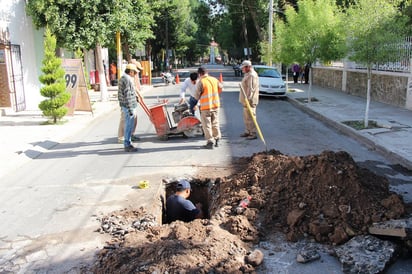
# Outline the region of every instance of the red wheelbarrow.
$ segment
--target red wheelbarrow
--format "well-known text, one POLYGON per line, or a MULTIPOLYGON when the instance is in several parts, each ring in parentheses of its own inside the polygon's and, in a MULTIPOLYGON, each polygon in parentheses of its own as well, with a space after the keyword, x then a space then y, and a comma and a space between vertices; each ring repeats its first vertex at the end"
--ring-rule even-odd
POLYGON ((203 130, 201 125, 201 121, 195 116, 189 114, 187 102, 181 105, 175 105, 173 115, 174 124, 172 121, 167 110, 167 105, 168 101, 164 100, 152 106, 147 106, 144 101, 141 95, 139 93, 139 102, 142 107, 150 119, 154 126, 158 137, 163 140, 167 140, 169 136, 176 135, 181 135, 185 137, 192 137, 199 136, 203 135, 203 130))

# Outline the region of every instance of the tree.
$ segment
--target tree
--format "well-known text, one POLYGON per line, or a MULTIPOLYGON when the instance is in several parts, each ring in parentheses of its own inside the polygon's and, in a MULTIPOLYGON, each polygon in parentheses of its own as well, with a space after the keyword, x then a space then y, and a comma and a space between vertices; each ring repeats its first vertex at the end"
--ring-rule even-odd
MULTIPOLYGON (((273 50, 274 54, 273 59, 289 65, 294 62, 302 64, 309 64, 309 66, 317 61, 327 62, 340 59, 344 57, 346 52, 345 43, 345 34, 342 27, 342 15, 333 0, 298 0, 298 12, 294 7, 288 6, 285 11, 286 23, 278 20, 276 27, 276 36, 273 50)), ((309 83, 308 102, 310 102, 312 79, 309 83)))
POLYGON ((71 99, 71 94, 66 91, 66 85, 64 76, 65 72, 61 66, 61 59, 55 55, 56 45, 56 39, 47 27, 45 31, 44 49, 45 47, 44 58, 42 62, 43 65, 41 69, 43 73, 39 78, 40 82, 44 85, 40 90, 41 95, 48 98, 39 103, 39 107, 43 112, 44 115, 53 119, 53 123, 56 124, 58 120, 65 116, 67 113, 67 107, 64 105, 71 99))
MULTIPOLYGON (((27 12, 32 17, 34 25, 38 28, 49 26, 51 33, 56 36, 58 46, 64 48, 74 51, 80 48, 85 50, 96 49, 97 56, 101 56, 101 47, 109 45, 111 41, 115 41, 116 33, 119 30, 128 41, 123 43, 127 45, 127 49, 137 49, 138 46, 145 44, 145 40, 152 35, 150 28, 152 22, 149 4, 142 0, 124 0, 120 1, 98 0, 56 1, 49 0, 29 0, 27 6, 27 12)), ((108 101, 108 96, 103 67, 103 62, 100 58, 96 60, 100 80, 102 79, 100 88, 102 101, 108 101)))
MULTIPOLYGON (((155 14, 154 9, 160 6, 160 0, 154 0, 149 1, 143 0, 127 0, 125 1, 112 1, 113 10, 109 12, 108 16, 110 24, 110 30, 107 37, 115 37, 117 31, 121 33, 122 48, 125 55, 125 59, 129 61, 132 59, 132 51, 139 49, 144 49, 146 46, 146 42, 150 39, 155 37, 151 28, 155 24, 154 17, 155 14)), ((114 39, 105 39, 113 45, 114 45, 114 39)), ((106 46, 110 43, 105 42, 104 46, 106 46)))
POLYGON ((393 61, 396 53, 395 46, 401 42, 400 38, 406 28, 404 19, 401 15, 397 7, 398 1, 376 0, 359 0, 354 4, 350 5, 346 11, 347 17, 347 31, 349 54, 348 58, 365 66, 367 70, 367 97, 364 120, 364 127, 368 127, 368 122, 371 86, 371 76, 373 67, 377 65, 381 62, 393 61))
POLYGON ((169 55, 173 50, 173 56, 185 56, 187 52, 195 46, 196 42, 195 38, 197 30, 197 25, 194 21, 194 10, 196 7, 192 0, 173 0, 162 2, 162 5, 157 6, 154 11, 156 23, 153 26, 152 30, 155 35, 155 37, 149 41, 155 57, 157 65, 161 66, 160 70, 163 70, 163 62, 167 60, 169 61, 169 55))

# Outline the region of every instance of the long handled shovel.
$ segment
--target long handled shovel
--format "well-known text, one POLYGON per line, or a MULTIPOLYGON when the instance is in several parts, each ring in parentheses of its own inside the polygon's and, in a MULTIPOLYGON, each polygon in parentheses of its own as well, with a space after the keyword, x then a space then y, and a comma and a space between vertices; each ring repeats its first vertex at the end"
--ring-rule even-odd
POLYGON ((267 152, 267 145, 264 138, 262 133, 255 116, 253 114, 252 110, 250 106, 249 101, 240 83, 239 85, 240 89, 243 94, 244 95, 247 108, 255 126, 258 132, 258 135, 264 144, 267 152))

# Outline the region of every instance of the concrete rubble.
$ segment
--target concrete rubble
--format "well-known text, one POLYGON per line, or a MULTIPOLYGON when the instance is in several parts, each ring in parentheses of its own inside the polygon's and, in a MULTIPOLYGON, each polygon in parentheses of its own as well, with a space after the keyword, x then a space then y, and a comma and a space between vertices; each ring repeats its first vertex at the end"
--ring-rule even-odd
POLYGON ((320 259, 320 257, 321 257, 317 248, 318 247, 316 247, 309 245, 307 246, 306 246, 299 251, 296 258, 296 261, 300 263, 306 263, 320 259))
POLYGON ((136 217, 131 221, 126 217, 121 215, 122 210, 118 215, 114 213, 109 216, 98 217, 97 219, 101 224, 101 225, 96 232, 103 233, 107 233, 120 240, 124 240, 125 235, 133 231, 140 231, 148 229, 149 227, 158 226, 156 219, 153 215, 147 213, 140 217, 136 211, 136 217))
POLYGON ((369 228, 369 233, 372 234, 377 235, 388 236, 399 237, 399 238, 411 240, 412 238, 412 217, 406 219, 402 219, 390 220, 385 222, 375 223, 369 228))
POLYGON ((368 274, 381 273, 392 261, 397 252, 397 245, 389 241, 382 240, 370 235, 364 236, 356 236, 344 244, 336 248, 335 251, 338 258, 342 265, 342 271, 347 274, 358 273, 368 274))

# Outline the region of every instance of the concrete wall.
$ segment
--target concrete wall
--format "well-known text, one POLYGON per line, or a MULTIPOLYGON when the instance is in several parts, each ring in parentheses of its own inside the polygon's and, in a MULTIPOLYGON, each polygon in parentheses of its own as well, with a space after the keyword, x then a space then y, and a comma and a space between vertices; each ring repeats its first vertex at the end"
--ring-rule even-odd
POLYGON ((40 94, 40 83, 38 79, 40 73, 41 61, 43 58, 43 32, 35 30, 31 18, 26 15, 25 9, 26 1, 24 0, 0 0, 0 25, 4 28, 9 28, 10 40, 11 44, 21 45, 21 59, 23 70, 23 80, 26 103, 26 109, 31 110, 38 109, 38 103, 44 99, 40 94))
MULTIPOLYGON (((313 67, 313 84, 318 85, 322 87, 335 89, 353 95, 366 98, 367 86, 367 75, 365 70, 360 70, 339 68, 319 67, 313 67)), ((389 104, 399 107, 410 109, 407 103, 407 94, 408 78, 411 75, 407 73, 401 73, 377 71, 372 71, 371 92, 371 100, 389 104)))

